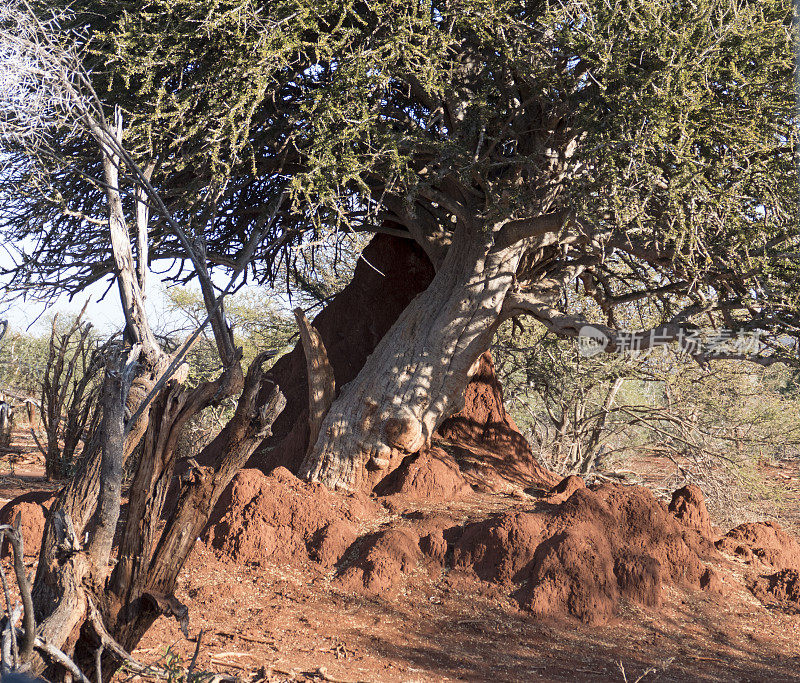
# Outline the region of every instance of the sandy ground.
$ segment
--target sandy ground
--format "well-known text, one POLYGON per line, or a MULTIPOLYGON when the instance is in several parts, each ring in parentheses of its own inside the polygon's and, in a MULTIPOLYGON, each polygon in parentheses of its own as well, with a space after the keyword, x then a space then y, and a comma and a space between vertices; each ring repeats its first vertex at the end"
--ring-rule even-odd
MULTIPOLYGON (((240 565, 224 559, 199 540, 179 580, 176 596, 190 607, 190 640, 184 638, 176 621, 161 617, 132 654, 142 661, 178 665, 190 661, 200 630, 203 636, 196 671, 226 673, 247 681, 319 680, 338 681, 630 681, 715 681, 800 681, 800 614, 795 610, 764 607, 746 588, 745 577, 750 568, 728 557, 720 571, 728 577, 728 594, 722 599, 700 592, 665 589, 661 608, 651 610, 626 604, 613 623, 592 627, 570 619, 549 621, 535 618, 489 583, 457 579, 445 568, 423 565, 405 577, 395 594, 372 598, 342 590, 333 583, 335 571, 323 572, 318 565, 268 562, 240 565)), ((0 468, 0 504, 28 490, 54 488, 42 480, 42 463, 22 434, 16 443, 24 447, 11 475, 7 457, 0 468)), ((770 509, 770 517, 779 516, 784 528, 797 535, 800 518, 800 468, 796 462, 784 462, 764 470, 784 494, 780 504, 770 509)), ((460 501, 419 507, 470 516, 524 508, 527 501, 505 495, 484 493, 460 501)), ((661 465, 643 463, 644 480, 656 489, 666 476, 661 465)), ((129 678, 123 671, 117 680, 129 678)))

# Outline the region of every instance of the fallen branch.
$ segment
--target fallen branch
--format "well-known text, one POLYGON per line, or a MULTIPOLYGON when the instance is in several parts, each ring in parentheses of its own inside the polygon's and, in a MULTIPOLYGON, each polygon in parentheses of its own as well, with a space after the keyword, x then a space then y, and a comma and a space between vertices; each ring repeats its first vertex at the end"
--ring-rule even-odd
POLYGON ((91 683, 89 679, 85 676, 77 665, 63 652, 57 648, 49 644, 37 636, 34 641, 35 648, 49 656, 50 658, 63 666, 72 674, 73 678, 81 683, 91 683))
POLYGON ((249 667, 234 663, 222 660, 216 659, 213 656, 210 660, 211 663, 219 666, 223 666, 240 670, 247 671, 253 667, 249 667))

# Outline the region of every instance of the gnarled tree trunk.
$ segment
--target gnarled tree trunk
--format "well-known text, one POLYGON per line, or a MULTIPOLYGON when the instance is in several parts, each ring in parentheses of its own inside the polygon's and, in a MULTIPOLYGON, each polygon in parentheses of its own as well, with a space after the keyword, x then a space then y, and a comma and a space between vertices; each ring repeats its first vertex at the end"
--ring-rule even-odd
MULTIPOLYGON (((378 344, 410 302, 428 286, 435 275, 433 267, 421 248, 413 240, 378 234, 367 245, 356 265, 352 280, 315 317, 312 324, 319 333, 335 376, 335 385, 338 389, 355 379, 378 344)), ((285 466, 296 474, 309 448, 309 433, 307 363, 303 346, 299 341, 293 350, 279 359, 266 375, 278 384, 287 401, 286 408, 278 418, 273 428, 274 436, 270 437, 248 462, 246 467, 257 467, 266 472, 277 466, 285 466)))
POLYGON ((333 488, 354 490, 373 483, 408 454, 416 452, 430 440, 438 425, 461 408, 465 389, 479 357, 487 348, 500 322, 503 303, 511 287, 522 250, 520 245, 497 247, 490 231, 469 230, 459 224, 449 249, 429 287, 412 301, 378 345, 356 378, 345 386, 324 420, 319 437, 300 467, 300 475, 333 488))

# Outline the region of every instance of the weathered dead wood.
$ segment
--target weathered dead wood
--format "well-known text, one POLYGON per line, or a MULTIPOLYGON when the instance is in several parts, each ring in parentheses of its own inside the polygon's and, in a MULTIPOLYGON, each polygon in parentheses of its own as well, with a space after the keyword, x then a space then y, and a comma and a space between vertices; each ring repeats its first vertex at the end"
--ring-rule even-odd
POLYGON ((74 661, 61 650, 41 639, 37 637, 34 642, 37 650, 46 655, 53 661, 57 663, 67 670, 72 675, 73 679, 83 683, 91 683, 74 661))
POLYGON ((164 391, 151 407, 149 423, 138 468, 131 486, 127 521, 120 544, 119 561, 111 578, 111 592, 122 597, 142 581, 142 573, 148 570, 149 559, 166 494, 172 478, 177 452, 175 446, 183 428, 190 419, 212 404, 240 392, 244 381, 238 362, 217 380, 203 383, 191 392, 175 384, 164 391))
MULTIPOLYGON (((104 384, 104 425, 86 445, 73 477, 61 491, 52 506, 45 527, 32 594, 35 611, 40 624, 39 633, 45 642, 59 649, 78 640, 78 628, 86 620, 87 610, 84 584, 88 580, 102 581, 106 574, 119 505, 121 468, 137 444, 147 424, 147 415, 139 420, 132 433, 123 442, 124 416, 137 407, 146 393, 145 389, 154 383, 166 357, 161 357, 156 367, 152 369, 142 362, 141 346, 135 345, 126 356, 118 355, 108 363, 104 384), (111 485, 104 492, 101 483, 103 479, 111 485), (138 383, 143 388, 140 392, 133 392, 138 383)), ((42 672, 47 664, 43 659, 34 657, 33 669, 42 672)))
POLYGON ((130 342, 141 344, 145 358, 154 363, 162 353, 149 324, 148 318, 144 306, 144 295, 135 272, 133 252, 119 186, 120 151, 123 131, 121 111, 117 108, 115 112, 115 125, 113 130, 94 121, 94 126, 90 125, 101 148, 104 175, 106 183, 105 187, 109 218, 110 238, 115 262, 117 279, 123 310, 126 320, 126 334, 130 342))
POLYGON ((12 451, 11 445, 11 439, 14 411, 10 404, 0 400, 0 448, 4 451, 12 451))
MULTIPOLYGON (((272 423, 285 406, 285 399, 275 384, 266 403, 259 405, 257 400, 263 377, 262 365, 269 354, 262 354, 250 366, 234 416, 201 455, 212 467, 194 466, 184 475, 176 507, 154 548, 144 547, 152 531, 139 521, 139 532, 126 528, 125 542, 139 544, 142 554, 135 562, 120 562, 110 578, 111 596, 107 615, 113 619, 109 629, 124 648, 131 650, 161 612, 167 610, 181 616, 181 606, 172 595, 177 577, 222 492, 268 432, 272 423)), ((156 496, 153 505, 144 512, 143 520, 155 524, 163 502, 163 496, 156 496)), ((163 477, 164 491, 169 478, 163 477)), ((122 546, 120 556, 124 558, 122 546)))
POLYGON ((309 450, 316 441, 323 421, 335 397, 335 379, 333 369, 329 361, 323 341, 317 330, 310 324, 302 309, 296 308, 293 312, 297 321, 302 345, 305 353, 308 384, 309 418, 309 450))
POLYGON ((18 588, 23 605, 23 624, 24 636, 19 648, 19 656, 22 661, 27 661, 33 651, 35 635, 35 619, 30 586, 26 574, 23 560, 24 556, 24 549, 22 536, 19 530, 20 524, 20 514, 18 513, 13 526, 7 525, 0 526, 0 545, 4 536, 8 538, 13 552, 13 566, 18 588))
MULTIPOLYGON (((41 641, 68 660, 62 663, 74 676, 84 679, 79 669, 69 663, 73 650, 78 654, 77 663, 103 664, 106 645, 86 638, 90 598, 102 595, 107 585, 111 545, 119 513, 122 466, 147 431, 147 449, 140 463, 137 495, 132 497, 127 542, 140 550, 141 571, 122 571, 120 580, 126 596, 141 599, 142 623, 165 608, 182 614, 182 606, 171 596, 175 578, 195 540, 185 538, 186 529, 210 514, 210 507, 270 426, 275 415, 255 406, 263 355, 244 383, 238 351, 225 317, 223 301, 274 219, 277 208, 264 229, 255 230, 236 265, 230 284, 219 297, 210 277, 201 235, 191 240, 181 225, 175 221, 150 182, 150 169, 141 170, 124 146, 121 109, 115 109, 114 123, 110 125, 77 53, 64 49, 50 38, 49 31, 29 10, 19 13, 27 48, 58 83, 75 123, 97 142, 101 156, 115 273, 126 323, 126 344, 133 345, 129 355, 130 364, 107 367, 102 430, 86 447, 73 479, 62 489, 50 512, 43 539, 32 599, 40 625, 41 641), (147 265, 147 206, 155 206, 191 261, 200 285, 224 370, 219 381, 208 383, 189 393, 166 378, 180 363, 170 366, 170 358, 159 348, 150 326, 144 304, 144 288, 147 265), (215 443, 220 450, 213 470, 199 487, 187 482, 176 522, 173 518, 153 551, 154 530, 175 460, 175 439, 187 420, 206 407, 238 393, 245 384, 237 413, 215 443), (132 179, 136 197, 140 264, 137 272, 119 180, 132 179), (203 508, 203 515, 184 511, 192 503, 203 508), (150 419, 159 408, 158 421, 150 419)), ((107 622, 118 626, 116 607, 129 605, 125 596, 101 604, 107 622)), ((37 673, 47 667, 42 657, 30 662, 37 673)), ((269 408, 279 412, 278 402, 271 400, 269 408)))

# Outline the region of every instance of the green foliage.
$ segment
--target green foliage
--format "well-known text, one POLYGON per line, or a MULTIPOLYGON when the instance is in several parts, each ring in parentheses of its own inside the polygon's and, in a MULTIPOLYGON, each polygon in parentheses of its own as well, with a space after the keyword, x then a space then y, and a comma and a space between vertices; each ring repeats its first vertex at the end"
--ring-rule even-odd
POLYGON ((37 396, 40 390, 48 355, 48 338, 41 336, 14 330, 10 330, 0 342, 0 385, 8 387, 33 396, 37 396))
MULTIPOLYGON (((297 263, 290 244, 315 239, 318 228, 373 227, 388 193, 411 206, 419 195, 457 181, 476 196, 486 218, 568 207, 605 229, 645 238, 661 248, 676 248, 672 268, 682 277, 736 262, 741 269, 761 268, 761 287, 782 299, 796 298, 797 263, 771 257, 768 246, 776 236, 797 233, 792 8, 788 0, 710 0, 607 3, 599 0, 435 0, 430 3, 281 0, 263 5, 250 0, 114 0, 69 2, 74 27, 88 27, 87 61, 100 96, 125 110, 125 141, 141 164, 157 161, 153 181, 178 217, 208 241, 210 251, 234 258, 287 185, 293 209, 280 215, 271 234, 283 251, 264 252, 254 267, 261 277, 276 277, 279 263, 297 263)), ((73 142, 64 150, 70 165, 49 177, 57 192, 32 192, 29 179, 25 203, 6 210, 5 229, 15 239, 46 231, 50 237, 43 249, 81 255, 69 264, 86 278, 111 267, 106 244, 80 222, 80 214, 101 218, 100 188, 87 185, 79 174, 97 170, 96 152, 73 142)), ((153 258, 173 258, 178 249, 172 237, 156 225, 153 258)), ((40 259, 25 266, 62 272, 63 266, 40 259)), ((613 284, 631 288, 622 265, 613 284)))
MULTIPOLYGON (((278 309, 274 302, 274 297, 263 291, 249 289, 230 296, 225 300, 227 317, 234 330, 234 341, 243 351, 242 364, 246 368, 258 353, 272 349, 279 356, 293 340, 296 330, 294 320, 284 311, 278 309)), ((168 327, 167 334, 174 346, 182 343, 187 336, 203 323, 206 317, 206 310, 199 290, 187 288, 172 287, 165 290, 167 312, 172 320, 168 327)), ((190 381, 194 383, 214 379, 221 369, 218 353, 210 329, 206 330, 192 348, 187 358, 190 368, 190 381)))
POLYGON ((587 197, 596 211, 608 211, 633 231, 645 231, 664 244, 675 243, 688 266, 701 270, 716 254, 733 253, 750 260, 765 241, 798 217, 789 198, 796 188, 796 129, 793 105, 793 61, 792 12, 790 4, 774 0, 751 2, 649 0, 641 3, 570 3, 556 14, 562 16, 563 39, 581 59, 585 78, 598 80, 580 111, 588 136, 578 152, 590 168, 588 180, 595 191, 587 197), (580 17, 580 26, 566 19, 580 17))

